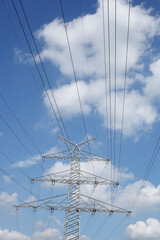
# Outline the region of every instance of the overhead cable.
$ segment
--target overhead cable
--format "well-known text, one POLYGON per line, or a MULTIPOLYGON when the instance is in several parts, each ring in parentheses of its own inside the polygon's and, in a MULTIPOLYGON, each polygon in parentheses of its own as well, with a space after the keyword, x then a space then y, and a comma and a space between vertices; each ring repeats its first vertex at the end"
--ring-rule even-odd
POLYGON ((7 122, 2 116, 0 113, 0 119, 4 122, 7 127, 17 139, 24 148, 28 153, 30 156, 31 154, 31 156, 36 163, 42 168, 41 164, 36 160, 34 156, 24 143, 18 136, 15 132, 10 126, 7 122))
POLYGON ((106 135, 107 149, 107 156, 109 157, 110 148, 109 147, 109 134, 108 127, 109 129, 108 122, 108 94, 109 90, 108 92, 107 81, 107 68, 106 51, 106 39, 105 34, 106 36, 105 31, 105 22, 104 5, 104 0, 102 0, 102 12, 103 28, 103 47, 104 51, 103 49, 104 55, 103 53, 104 63, 104 71, 105 87, 105 104, 106 120, 106 129, 107 137, 106 135))
POLYGON ((17 17, 21 27, 23 33, 28 46, 30 52, 32 57, 37 70, 39 76, 43 86, 48 100, 52 110, 54 114, 56 120, 58 124, 60 131, 63 137, 64 135, 64 134, 61 126, 55 111, 51 100, 48 92, 44 81, 40 71, 36 60, 34 55, 30 44, 25 31, 19 15, 16 7, 13 0, 11 0, 17 17))
POLYGON ((39 153, 42 157, 42 154, 40 150, 36 144, 27 132, 20 121, 19 120, 14 112, 10 106, 0 92, 0 96, 3 101, 13 116, 20 126, 27 137, 35 148, 39 153))
POLYGON ((32 32, 30 24, 25 11, 21 0, 19 0, 23 13, 29 29, 33 42, 39 58, 42 68, 46 78, 47 82, 49 86, 50 91, 56 107, 57 111, 61 121, 63 127, 66 135, 68 139, 69 139, 69 138, 66 128, 64 124, 64 122, 61 115, 56 99, 51 86, 48 75, 44 66, 39 50, 34 37, 32 32))
MULTIPOLYGON (((123 132, 124 122, 124 114, 125 106, 126 90, 127 77, 128 63, 128 58, 129 42, 130 26, 130 22, 131 6, 131 1, 129 0, 128 5, 128 18, 127 35, 126 51, 125 64, 125 68, 124 79, 123 96, 122 114, 121 125, 120 138, 119 155, 118 168, 120 172, 121 157, 122 147, 123 132)), ((118 174, 118 181, 119 179, 119 172, 118 174)))
POLYGON ((155 147, 151 158, 147 168, 144 175, 143 180, 141 183, 141 184, 139 188, 136 196, 132 204, 131 208, 132 212, 134 210, 137 203, 139 199, 141 194, 142 194, 143 187, 144 187, 149 176, 155 162, 158 154, 160 150, 160 136, 158 139, 155 147))
MULTIPOLYGON (((73 72, 74 79, 76 86, 76 87, 78 98, 79 103, 81 112, 82 120, 84 128, 87 141, 89 140, 88 138, 87 129, 85 121, 83 109, 81 99, 79 90, 78 83, 75 70, 73 59, 70 43, 69 37, 66 24, 64 13, 62 2, 63 1, 59 0, 61 10, 63 21, 65 31, 67 42, 68 47, 69 51, 70 58, 73 72)), ((89 144, 88 146, 90 154, 91 156, 90 146, 89 144)), ((92 162, 92 167, 94 172, 94 167, 92 162)))

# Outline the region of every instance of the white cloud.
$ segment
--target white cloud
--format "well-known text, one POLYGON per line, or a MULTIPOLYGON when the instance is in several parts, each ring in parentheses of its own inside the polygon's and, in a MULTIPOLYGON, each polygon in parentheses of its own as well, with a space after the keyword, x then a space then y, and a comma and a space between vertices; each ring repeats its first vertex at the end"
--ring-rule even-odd
POLYGON ((35 233, 32 237, 33 240, 38 240, 36 239, 43 240, 62 240, 62 236, 61 238, 59 231, 56 229, 50 228, 48 229, 47 229, 42 232, 39 231, 35 233))
POLYGON ((41 221, 37 221, 35 225, 36 228, 44 228, 45 227, 45 223, 41 221))
POLYGON ((5 183, 10 183, 11 181, 11 177, 13 176, 10 177, 6 175, 4 175, 3 178, 5 183))
POLYGON ((147 97, 148 95, 148 98, 152 101, 158 100, 160 92, 160 71, 159 73, 160 65, 160 59, 159 59, 155 61, 151 64, 150 63, 150 68, 151 76, 146 78, 144 81, 145 81, 145 86, 144 91, 146 95, 147 97))
MULTIPOLYGON (((111 166, 113 172, 114 170, 116 178, 118 175, 118 170, 117 168, 113 168, 115 167, 110 165, 112 164, 105 165, 107 164, 103 162, 93 162, 89 161, 87 162, 81 162, 81 170, 88 172, 88 173, 95 174, 102 177, 106 177, 107 175, 107 179, 111 179, 111 166)), ((70 163, 68 163, 56 162, 51 168, 47 170, 47 172, 43 175, 52 174, 57 172, 61 172, 65 171, 70 170, 70 163)), ((127 170, 120 170, 119 175, 120 180, 121 182, 124 181, 131 179, 134 177, 132 173, 128 173, 127 170)))
POLYGON ((15 231, 9 231, 8 229, 2 230, 0 228, 0 239, 3 240, 30 240, 30 238, 24 235, 19 232, 15 231))
MULTIPOLYGON (((152 104, 146 95, 141 95, 137 90, 133 90, 126 93, 125 109, 124 128, 124 133, 127 135, 133 135, 138 132, 143 130, 143 131, 147 130, 151 128, 153 123, 158 119, 158 114, 156 108, 152 104)), ((104 110, 106 101, 104 89, 104 80, 97 80, 90 83, 90 84, 80 81, 78 82, 79 88, 81 95, 81 100, 83 108, 83 113, 87 114, 91 113, 92 109, 92 101, 91 96, 89 96, 90 89, 92 88, 93 96, 94 107, 97 113, 101 115, 106 122, 106 113, 104 110)), ((77 95, 75 82, 70 84, 64 85, 58 89, 54 90, 54 93, 60 112, 64 113, 61 115, 66 118, 71 118, 77 114, 81 115, 81 110, 79 106, 79 103, 77 95)), ((117 130, 121 129, 122 112, 123 96, 123 92, 117 92, 117 115, 116 120, 117 120, 116 124, 117 130)), ((46 95, 44 95, 44 101, 46 106, 52 114, 52 110, 46 95)), ((49 96, 51 94, 48 90, 49 96)), ((112 120, 113 118, 113 111, 112 113, 112 120)))
MULTIPOLYGON (((0 239, 3 240, 38 240, 36 239, 41 240, 61 240, 63 239, 61 235, 60 234, 59 230, 54 228, 49 228, 43 231, 38 231, 34 233, 31 237, 29 237, 19 232, 15 231, 10 231, 7 229, 3 229, 5 230, 0 229, 0 239)), ((84 235, 81 238, 81 240, 89 240, 91 239, 84 235)))
POLYGON ((50 216, 47 218, 54 220, 58 225, 62 227, 63 225, 60 221, 59 219, 54 216, 50 216))
POLYGON ((38 239, 41 240, 45 240, 43 239, 50 240, 62 240, 62 236, 61 238, 59 231, 56 229, 50 228, 48 229, 47 229, 42 232, 38 231, 34 233, 32 237, 29 237, 20 233, 21 232, 14 231, 10 231, 6 229, 4 230, 0 230, 0 239, 3 240, 32 240, 30 239, 34 240, 38 239))
POLYGON ((21 161, 16 162, 13 166, 14 167, 24 168, 29 167, 33 165, 37 164, 37 161, 38 163, 41 159, 41 156, 37 154, 35 155, 34 156, 21 161))
MULTIPOLYGON (((88 59, 91 73, 96 75, 91 82, 87 83, 84 80, 78 81, 78 86, 82 103, 84 114, 90 114, 92 110, 92 100, 89 93, 92 88, 93 102, 96 113, 100 114, 103 118, 106 126, 105 100, 105 89, 103 76, 104 72, 103 67, 103 53, 102 34, 95 34, 96 30, 94 29, 102 29, 102 17, 101 0, 96 13, 91 15, 86 15, 83 20, 85 24, 87 44, 89 44, 89 57, 88 59)), ((127 79, 128 85, 126 92, 124 127, 124 134, 129 135, 135 135, 138 133, 150 130, 152 126, 159 118, 159 114, 153 103, 157 94, 158 97, 160 87, 159 87, 158 67, 159 61, 155 62, 150 65, 150 70, 152 73, 154 81, 147 80, 143 89, 138 90, 133 87, 136 78, 131 78, 127 79), (153 96, 152 101, 149 97, 152 93, 153 96), (156 91, 149 91, 154 88, 156 91)), ((146 54, 146 50, 151 47, 151 43, 155 35, 159 35, 159 28, 160 20, 150 15, 149 11, 143 9, 142 6, 131 7, 130 44, 129 42, 129 47, 128 70, 137 69, 143 71, 143 67, 139 68, 142 57, 146 54), (143 24, 139 23, 140 18, 143 24)), ((57 19, 52 22, 43 26, 37 33, 37 37, 44 40, 45 49, 41 52, 43 59, 48 59, 59 66, 62 74, 72 75, 72 71, 68 60, 69 57, 67 49, 67 44, 65 38, 61 38, 64 34, 63 23, 57 19), (60 34, 53 34, 55 30, 60 34)), ((119 19, 117 29, 117 84, 118 89, 117 96, 117 121, 116 125, 117 131, 121 129, 123 93, 122 89, 123 87, 125 59, 121 57, 125 55, 126 47, 127 15, 127 6, 126 1, 118 1, 118 10, 119 8, 117 19, 119 19)), ((73 49, 73 57, 76 68, 76 72, 82 77, 87 74, 85 58, 85 51, 82 33, 81 19, 77 18, 67 24, 71 46, 73 49)), ((77 95, 76 84, 72 82, 63 85, 54 90, 55 97, 60 110, 64 118, 71 118, 81 113, 77 95)), ((44 101, 47 108, 51 111, 46 95, 44 95, 44 101)), ((110 14, 111 18, 110 22, 112 27, 114 23, 114 14, 110 14)), ((115 37, 111 26, 111 39, 115 37)), ((115 4, 111 1, 111 13, 115 4)), ((110 51, 114 54, 113 45, 110 51)), ((113 61, 115 60, 111 58, 112 62, 111 66, 114 66, 113 61)), ((138 82, 142 82, 140 78, 138 82)), ((112 90, 112 97, 114 93, 112 90)))
MULTIPOLYGON (((13 167, 26 168, 34 165, 38 163, 36 162, 39 162, 39 164, 42 159, 40 155, 37 154, 35 155, 34 156, 21 161, 16 162, 14 165, 11 166, 13 167)), ((52 148, 48 150, 48 151, 43 154, 44 155, 52 154, 53 153, 57 152, 57 147, 52 147, 52 148)))
MULTIPOLYGON (((159 76, 160 78, 159 70, 160 60, 156 59, 158 55, 153 60, 152 45, 154 41, 154 37, 160 35, 160 17, 151 15, 151 10, 144 9, 142 4, 138 6, 131 6, 130 36, 129 43, 128 68, 129 76, 127 80, 124 125, 124 134, 130 136, 135 136, 136 140, 144 132, 151 130, 154 123, 159 120, 159 114, 158 109, 155 104, 158 98, 160 91, 159 76), (150 77, 146 76, 146 68, 150 73, 150 77), (144 60, 147 55, 148 62, 144 60), (135 86, 138 82, 139 87, 135 86)), ((78 86, 84 114, 89 115, 93 111, 92 104, 96 113, 103 117, 104 126, 106 127, 106 114, 105 112, 106 106, 104 78, 103 39, 102 8, 101 1, 99 0, 97 6, 97 11, 93 14, 88 14, 83 17, 85 36, 87 48, 86 54, 83 34, 82 17, 78 17, 67 23, 67 28, 78 82, 78 86), (93 75, 88 83, 85 78, 89 74, 93 75), (87 68, 86 55, 88 56, 89 72, 87 68), (99 34, 96 33, 99 28, 99 34), (93 103, 91 96, 93 94, 93 103)), ((73 75, 63 22, 61 19, 54 19, 53 21, 42 26, 35 34, 38 40, 42 40, 43 48, 41 52, 41 56, 43 60, 48 60, 58 67, 62 75, 67 76, 67 84, 65 79, 58 87, 54 89, 54 93, 58 106, 63 118, 69 119, 82 113, 81 112, 77 95, 76 85, 73 81, 73 75)), ((117 121, 116 126, 117 130, 121 129, 122 110, 123 100, 123 89, 125 62, 127 28, 128 6, 128 2, 124 0, 119 0, 117 3, 117 80, 117 121)), ((114 1, 110 1, 110 8, 111 63, 112 113, 113 115, 114 75, 114 19, 114 1)), ((44 92, 43 96, 45 105, 51 114, 51 109, 46 96, 44 92)), ((106 36, 106 47, 108 39, 106 36)), ((105 17, 107 21, 107 11, 105 17)), ((28 165, 31 164, 29 159, 28 165)))
POLYGON ((59 129, 60 128, 56 127, 52 129, 51 132, 54 136, 55 135, 58 133, 59 129))
POLYGON ((9 194, 5 192, 2 192, 0 196, 0 206, 1 206, 5 207, 3 206, 8 207, 10 206, 7 204, 16 205, 18 202, 18 197, 17 193, 9 194))
POLYGON ((16 62, 24 63, 27 64, 32 62, 31 55, 32 54, 26 53, 25 54, 22 50, 15 48, 14 49, 14 53, 16 62))
MULTIPOLYGON (((76 115, 81 113, 81 108, 80 110, 79 102, 77 94, 76 85, 75 83, 71 83, 71 84, 64 85, 54 91, 54 95, 60 111, 60 112, 64 113, 61 115, 64 116, 68 118, 71 118, 76 115)), ((83 110, 85 114, 89 114, 91 110, 90 100, 89 98, 87 103, 86 101, 88 97, 88 90, 89 86, 84 82, 83 81, 79 81, 78 84, 79 89, 81 93, 81 99, 83 107, 83 110)), ((50 107, 51 107, 47 97, 45 93, 44 95, 44 102, 47 107, 51 110, 50 107)), ((50 90, 48 93, 51 99, 52 99, 50 90)), ((54 102, 53 105, 55 105, 54 102)))
MULTIPOLYGON (((142 6, 137 6, 135 7, 131 7, 130 41, 128 68, 135 68, 142 55, 150 46, 152 38, 157 34, 159 34, 159 18, 152 17, 149 11, 144 10, 142 6)), ((73 74, 69 56, 69 52, 62 20, 56 19, 48 24, 45 24, 36 34, 37 38, 44 41, 44 48, 41 54, 42 58, 49 60, 54 64, 58 66, 63 74, 69 75, 73 74)), ((86 43, 88 47, 87 56, 88 54, 89 67, 90 73, 95 74, 102 77, 104 73, 103 50, 103 36, 102 29, 103 31, 102 18, 102 8, 101 1, 98 1, 99 5, 95 14, 88 14, 83 17, 86 43), (99 29, 99 34, 97 34, 97 29, 99 29)), ((79 17, 67 23, 67 28, 76 71, 77 75, 83 76, 88 74, 85 52, 82 23, 81 17, 79 17)), ((124 0, 117 1, 118 8, 117 15, 117 70, 118 76, 124 72, 126 45, 127 25, 128 9, 128 2, 124 0)), ((110 7, 111 53, 114 53, 114 29, 114 2, 110 1, 110 7)), ((114 54, 111 54, 111 66, 114 66, 114 54)), ((107 37, 106 39, 106 47, 107 45, 107 37)), ((107 12, 106 14, 106 20, 107 18, 107 12)))
POLYGON ((136 222, 138 223, 129 225, 126 231, 126 236, 131 240, 159 240, 160 238, 160 223, 157 219, 153 218, 150 218, 145 221, 147 222, 142 221, 138 221, 136 222))
POLYGON ((35 196, 31 195, 23 202, 27 203, 31 202, 36 201, 36 200, 35 196))
MULTIPOLYGON (((160 206, 160 185, 159 185, 156 187, 152 184, 150 182, 146 182, 145 186, 142 188, 141 189, 140 196, 137 201, 135 207, 134 212, 137 211, 143 211, 147 212, 156 211, 160 206)), ((138 181, 137 181, 132 184, 129 184, 123 188, 119 187, 118 191, 117 189, 117 194, 115 197, 115 204, 117 204, 122 207, 130 209, 137 196, 137 194, 142 183, 142 180, 138 181)))
POLYGON ((81 240, 90 240, 90 238, 84 235, 82 235, 81 238, 81 240))

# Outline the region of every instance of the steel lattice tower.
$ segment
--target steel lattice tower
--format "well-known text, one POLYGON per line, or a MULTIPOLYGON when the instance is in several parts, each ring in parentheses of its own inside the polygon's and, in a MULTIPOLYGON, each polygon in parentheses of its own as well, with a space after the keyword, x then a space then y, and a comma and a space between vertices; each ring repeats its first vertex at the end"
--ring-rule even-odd
POLYGON ((47 209, 52 211, 57 210, 65 210, 66 213, 64 231, 64 240, 80 240, 80 212, 93 212, 91 213, 99 212, 105 212, 111 214, 115 212, 120 213, 126 213, 128 216, 132 212, 101 201, 90 196, 86 196, 80 192, 80 184, 88 184, 96 186, 99 184, 108 185, 114 185, 116 188, 119 184, 102 177, 87 172, 80 169, 80 165, 81 161, 104 161, 107 165, 109 162, 109 160, 99 156, 83 150, 86 147, 95 139, 93 138, 80 144, 76 144, 62 137, 59 138, 68 146, 68 150, 60 153, 43 156, 43 159, 51 159, 66 160, 70 160, 70 170, 55 173, 41 177, 31 179, 32 182, 37 181, 68 184, 68 193, 28 203, 16 206, 17 209, 22 208, 33 208, 33 210, 40 209, 47 209))

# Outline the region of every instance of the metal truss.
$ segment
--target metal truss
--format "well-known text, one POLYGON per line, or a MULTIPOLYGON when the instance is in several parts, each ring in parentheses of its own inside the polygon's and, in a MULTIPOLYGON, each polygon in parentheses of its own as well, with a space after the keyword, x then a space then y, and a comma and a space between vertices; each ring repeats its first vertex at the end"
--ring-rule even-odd
MULTIPOLYGON (((17 209, 22 208, 31 208, 35 211, 39 209, 49 210, 53 212, 54 211, 68 211, 73 213, 74 212, 80 212, 103 213, 107 213, 111 214, 116 213, 124 213, 128 215, 132 214, 131 213, 131 211, 112 205, 100 200, 98 200, 89 196, 82 194, 79 195, 80 199, 80 205, 78 206, 72 205, 67 207, 66 204, 67 198, 67 194, 61 194, 63 195, 59 195, 44 199, 27 203, 21 205, 15 206, 17 209)), ((73 194, 73 198, 77 198, 76 194, 73 194)))
POLYGON ((53 159, 70 161, 70 170, 63 171, 44 176, 31 179, 32 182, 36 181, 45 182, 50 182, 53 184, 57 183, 64 184, 68 184, 68 193, 28 203, 23 204, 15 207, 18 209, 21 208, 31 208, 35 211, 38 209, 43 209, 52 211, 52 212, 56 210, 61 211, 65 211, 66 213, 65 219, 64 236, 63 240, 80 240, 80 214, 81 212, 102 213, 107 213, 111 214, 116 213, 124 213, 128 215, 132 213, 131 212, 119 207, 109 204, 105 202, 80 193, 80 184, 87 184, 95 186, 100 185, 112 185, 116 187, 120 184, 119 183, 109 180, 101 176, 97 176, 93 174, 80 169, 80 165, 81 161, 102 161, 108 164, 110 160, 83 150, 85 148, 92 142, 95 138, 89 140, 81 143, 80 144, 76 144, 60 136, 60 138, 67 146, 69 150, 58 153, 43 156, 43 159, 53 159))
POLYGON ((106 163, 107 164, 111 161, 107 158, 104 158, 100 156, 83 150, 86 146, 90 144, 95 138, 90 139, 87 141, 83 142, 79 144, 76 144, 68 140, 61 136, 58 137, 68 146, 68 150, 66 151, 61 152, 47 155, 43 156, 42 155, 43 160, 48 159, 67 160, 69 161, 71 160, 71 156, 73 152, 73 148, 74 149, 76 150, 77 146, 80 151, 79 151, 81 154, 81 162, 84 161, 101 161, 106 163))
POLYGON ((70 180, 70 170, 66 170, 66 171, 57 172, 52 174, 45 175, 41 177, 33 178, 32 177, 31 182, 39 181, 42 182, 49 182, 53 184, 57 183, 70 184, 84 184, 97 186, 98 185, 112 185, 116 187, 118 187, 119 183, 117 182, 112 181, 102 177, 96 175, 82 170, 80 170, 80 178, 79 180, 75 179, 70 180))
MULTIPOLYGON (((81 161, 101 161, 106 163, 107 165, 110 161, 110 160, 106 158, 101 157, 101 156, 89 153, 90 152, 81 151, 81 161)), ((42 160, 49 159, 53 159, 64 160, 68 160, 70 161, 71 156, 72 152, 68 150, 68 151, 61 152, 53 154, 46 155, 42 157, 44 159, 42 160)))

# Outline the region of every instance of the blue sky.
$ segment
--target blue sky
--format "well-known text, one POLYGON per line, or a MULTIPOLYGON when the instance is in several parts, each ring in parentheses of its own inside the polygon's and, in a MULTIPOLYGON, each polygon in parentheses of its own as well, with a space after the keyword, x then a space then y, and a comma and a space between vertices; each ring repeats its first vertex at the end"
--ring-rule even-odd
MULTIPOLYGON (((107 86, 109 90, 108 28, 107 1, 104 0, 105 38, 103 32, 102 1, 64 0, 62 1, 73 61, 88 138, 96 136, 96 140, 91 145, 92 152, 111 159, 113 163, 104 168, 104 163, 94 163, 95 174, 111 179, 111 167, 117 181, 118 175, 120 184, 114 195, 114 205, 130 210, 144 177, 147 168, 159 137, 159 128, 160 110, 159 106, 160 82, 160 50, 159 46, 160 34, 160 4, 158 0, 150 1, 133 0, 130 9, 130 26, 128 50, 126 88, 121 159, 119 168, 119 155, 123 104, 127 38, 128 0, 117 0, 117 39, 116 44, 117 59, 116 120, 116 140, 114 144, 114 102, 115 90, 114 86, 115 76, 115 22, 114 7, 115 1, 110 1, 110 42, 111 110, 110 114, 110 95, 107 91, 107 111, 106 107, 105 78, 104 57, 104 45, 106 49, 106 76, 107 86), (114 148, 117 155, 114 160, 113 154, 114 148), (112 147, 112 155, 110 149, 110 143, 112 147), (110 131, 112 136, 112 143, 110 136, 110 131), (111 126, 109 121, 111 115, 111 126)), ((55 118, 34 63, 13 7, 12 2, 3 0, 0 7, 1 51, 0 60, 1 64, 0 101, 0 193, 0 239, 5 240, 23 239, 27 240, 36 239, 59 240, 63 239, 63 230, 65 214, 61 212, 52 213, 39 210, 35 213, 30 209, 22 209, 18 212, 10 205, 19 204, 62 193, 67 192, 66 186, 54 186, 37 183, 31 184, 28 177, 37 177, 47 173, 52 173, 69 169, 69 162, 62 162, 51 160, 42 162, 40 154, 49 154, 67 149, 58 137, 61 133, 59 126, 55 118)), ((29 1, 24 0, 23 4, 53 91, 62 118, 70 140, 77 143, 87 139, 79 104, 74 76, 65 33, 59 1, 29 1)), ((155 163, 132 213, 112 235, 113 230, 122 222, 125 215, 116 213, 111 216, 104 214, 81 214, 81 239, 86 240, 102 239, 139 240, 158 240, 160 236, 160 213, 159 156, 158 154, 155 163)), ((52 99, 51 95, 22 11, 19 0, 15 4, 42 76, 46 85, 48 96, 52 99)), ((109 188, 100 186, 92 192, 92 187, 88 186, 87 188, 81 187, 82 193, 89 194, 104 201, 110 202, 109 188)), ((93 174, 93 169, 91 163, 82 163, 81 168, 93 174)), ((65 130, 60 122, 61 128, 65 130)), ((54 107, 55 103, 51 100, 54 107)))

